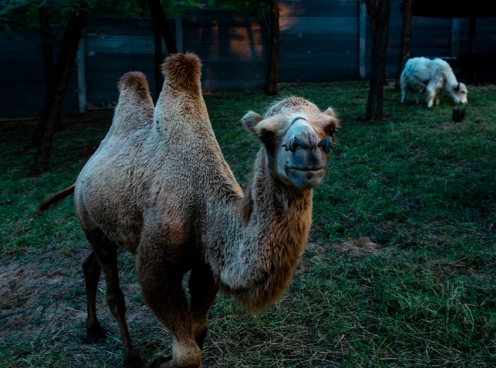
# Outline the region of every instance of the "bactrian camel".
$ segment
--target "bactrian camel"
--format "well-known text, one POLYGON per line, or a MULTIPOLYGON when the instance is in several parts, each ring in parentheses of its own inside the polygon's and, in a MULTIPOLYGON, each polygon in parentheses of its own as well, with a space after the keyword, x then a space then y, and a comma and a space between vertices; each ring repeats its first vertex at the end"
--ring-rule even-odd
POLYGON ((286 289, 302 253, 310 229, 312 206, 312 190, 322 182, 326 168, 326 157, 333 144, 333 136, 339 124, 331 107, 323 112, 311 102, 297 97, 288 97, 269 108, 263 117, 254 112, 248 112, 242 119, 247 129, 262 142, 248 187, 243 193, 224 158, 214 135, 201 92, 200 80, 201 62, 196 55, 188 53, 169 56, 162 67, 166 79, 155 109, 144 76, 138 72, 127 73, 119 81, 120 96, 111 128, 97 150, 83 168, 75 184, 53 198, 58 200, 74 191, 76 212, 82 228, 93 249, 83 265, 87 297, 87 342, 96 342, 106 336, 96 316, 95 297, 101 270, 106 281, 108 306, 118 321, 123 341, 126 367, 142 367, 143 363, 133 346, 126 326, 124 297, 119 287, 117 264, 117 246, 136 254, 136 268, 145 301, 162 324, 169 330, 173 337, 172 356, 156 358, 149 367, 202 367, 201 352, 207 331, 207 314, 219 289, 233 295, 250 311, 260 310, 276 301, 286 289), (190 269, 189 288, 191 299, 189 307, 181 284, 183 276, 190 269))

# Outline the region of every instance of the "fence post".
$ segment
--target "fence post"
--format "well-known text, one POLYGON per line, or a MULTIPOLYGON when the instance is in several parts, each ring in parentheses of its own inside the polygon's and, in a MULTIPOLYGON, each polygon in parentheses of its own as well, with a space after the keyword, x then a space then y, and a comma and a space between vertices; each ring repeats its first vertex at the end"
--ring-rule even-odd
POLYGON ((84 37, 82 37, 79 42, 76 60, 77 66, 77 74, 78 96, 78 101, 79 113, 85 113, 87 105, 86 98, 86 91, 85 68, 85 60, 84 41, 84 37))
POLYGON ((459 55, 460 51, 460 20, 456 18, 452 19, 451 40, 451 57, 455 57, 455 58, 459 55))
POLYGON ((176 15, 175 20, 176 40, 176 46, 179 53, 183 53, 183 32, 182 17, 178 15, 176 15))
POLYGON ((364 0, 359 0, 359 77, 364 79, 366 76, 366 22, 367 16, 366 9, 366 5, 364 0))
POLYGON ((469 33, 468 37, 469 45, 469 53, 475 53, 475 43, 476 23, 476 18, 474 17, 470 17, 469 20, 469 33))

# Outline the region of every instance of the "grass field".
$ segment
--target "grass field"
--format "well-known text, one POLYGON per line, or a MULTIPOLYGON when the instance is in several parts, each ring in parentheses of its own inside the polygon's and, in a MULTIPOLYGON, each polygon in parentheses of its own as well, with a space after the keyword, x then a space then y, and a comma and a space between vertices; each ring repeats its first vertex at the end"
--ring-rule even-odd
MULTIPOLYGON (((496 86, 470 87, 465 122, 451 122, 452 103, 445 95, 440 105, 429 109, 423 104, 399 104, 399 94, 385 87, 385 120, 373 123, 363 121, 368 89, 365 81, 339 83, 287 85, 276 99, 255 91, 205 95, 210 118, 224 154, 240 183, 244 186, 259 145, 238 122, 248 109, 261 113, 274 101, 286 95, 304 96, 322 108, 334 107, 342 122, 337 144, 330 155, 326 182, 314 192, 313 226, 307 248, 287 293, 277 304, 260 314, 249 315, 232 299, 220 294, 211 310, 204 354, 204 367, 496 367, 496 86)), ((48 195, 73 183, 84 164, 109 129, 112 111, 91 111, 86 117, 66 117, 66 128, 56 135, 49 173, 36 177, 31 173, 34 150, 24 150, 34 126, 30 122, 0 122, 0 346, 0 367, 122 367, 122 352, 118 327, 105 304, 103 281, 100 285, 98 312, 110 335, 103 344, 84 345, 86 306, 81 264, 89 250, 75 217, 72 198, 39 216, 35 207, 48 195)), ((122 288, 128 305, 128 320, 135 345, 148 363, 159 354, 170 355, 171 337, 145 307, 136 280, 132 255, 121 253, 122 288)))

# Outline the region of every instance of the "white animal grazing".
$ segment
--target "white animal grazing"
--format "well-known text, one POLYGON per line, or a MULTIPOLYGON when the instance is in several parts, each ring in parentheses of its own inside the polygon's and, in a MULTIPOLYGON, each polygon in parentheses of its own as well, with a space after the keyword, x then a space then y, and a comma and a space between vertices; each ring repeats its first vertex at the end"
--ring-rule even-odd
POLYGON ((422 57, 416 57, 408 60, 401 75, 400 80, 402 92, 401 103, 403 103, 405 99, 407 91, 412 92, 417 104, 418 102, 417 93, 421 93, 426 94, 427 107, 432 107, 434 101, 438 106, 440 101, 439 96, 443 87, 449 94, 455 103, 467 103, 467 89, 465 84, 459 82, 448 63, 441 59, 435 59, 433 60, 422 57))

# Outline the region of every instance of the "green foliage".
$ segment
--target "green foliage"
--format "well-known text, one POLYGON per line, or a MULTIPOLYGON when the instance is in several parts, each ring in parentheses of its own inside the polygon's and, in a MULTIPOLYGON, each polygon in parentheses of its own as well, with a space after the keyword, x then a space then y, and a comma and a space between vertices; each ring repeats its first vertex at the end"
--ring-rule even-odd
POLYGON ((4 31, 12 29, 25 32, 28 30, 39 28, 39 8, 44 6, 49 10, 50 18, 54 24, 65 24, 68 20, 70 15, 74 9, 77 1, 49 0, 0 0, 0 31, 4 31))
POLYGON ((164 9, 165 14, 169 17, 177 15, 183 15, 184 11, 189 10, 187 9, 204 8, 205 6, 205 1, 197 0, 174 0, 176 1, 161 0, 162 5, 164 9))
POLYGON ((262 7, 268 5, 269 1, 267 0, 209 0, 209 7, 215 7, 227 9, 232 10, 236 12, 241 14, 250 15, 254 14, 262 7))
MULTIPOLYGON (((0 33, 12 29, 29 36, 29 31, 38 30, 40 26, 39 21, 39 9, 43 7, 47 10, 51 25, 65 25, 73 11, 80 7, 81 0, 0 0, 0 33)), ((149 10, 146 1, 136 0, 86 0, 87 6, 85 10, 87 14, 86 21, 88 23, 99 17, 107 16, 105 17, 120 18, 149 16, 149 10)), ((181 14, 186 9, 204 7, 204 2, 197 0, 177 0, 175 1, 161 1, 165 12, 169 17, 181 14)))
MULTIPOLYGON (((231 298, 220 294, 209 315, 209 331, 204 352, 204 365, 215 367, 268 367, 272 366, 359 367, 490 367, 496 364, 496 285, 493 278, 496 268, 496 86, 470 88, 465 122, 456 124, 450 121, 453 103, 444 95, 440 105, 429 109, 422 104, 399 104, 400 96, 389 87, 385 88, 385 120, 374 124, 363 122, 368 88, 365 81, 282 86, 280 97, 275 99, 254 90, 204 95, 212 123, 224 155, 243 187, 248 179, 252 163, 260 145, 238 121, 249 109, 262 114, 274 101, 288 95, 298 95, 313 101, 322 109, 333 106, 342 122, 337 144, 329 156, 328 173, 323 185, 314 191, 313 225, 309 243, 289 289, 281 301, 261 314, 249 315, 231 298), (371 250, 358 247, 347 249, 342 243, 367 236, 377 246, 371 250)), ((70 198, 40 216, 35 213, 36 206, 48 195, 73 183, 84 162, 106 134, 111 116, 106 120, 79 122, 56 135, 51 172, 37 178, 30 173, 32 152, 23 150, 29 135, 17 130, 1 132, 0 141, 0 227, 2 267, 36 263, 47 275, 60 267, 71 275, 59 289, 44 289, 34 307, 38 318, 26 327, 23 337, 11 326, 28 308, 19 294, 19 306, 0 316, 1 328, 13 332, 0 343, 0 367, 55 366, 122 366, 122 355, 117 326, 105 305, 103 292, 99 292, 98 312, 105 327, 112 331, 104 345, 89 346, 79 343, 84 334, 84 316, 85 300, 80 263, 88 252, 88 246, 79 228, 70 198), (50 317, 58 296, 66 318, 50 330, 50 317)), ((128 313, 133 341, 147 361, 160 354, 170 355, 171 337, 146 310, 136 282, 134 256, 122 253, 120 257, 121 283, 127 298, 128 313)))
MULTIPOLYGON (((37 29, 39 26, 39 11, 41 7, 48 11, 48 16, 52 25, 65 25, 73 11, 81 8, 81 0, 0 0, 0 23, 4 28, 3 30, 13 27, 17 30, 24 29, 37 29)), ((93 0, 86 0, 87 6, 85 10, 90 17, 106 15, 118 17, 136 15, 139 9, 140 2, 137 0, 126 1, 122 0, 107 0, 103 1, 93 0)))

